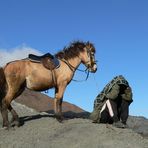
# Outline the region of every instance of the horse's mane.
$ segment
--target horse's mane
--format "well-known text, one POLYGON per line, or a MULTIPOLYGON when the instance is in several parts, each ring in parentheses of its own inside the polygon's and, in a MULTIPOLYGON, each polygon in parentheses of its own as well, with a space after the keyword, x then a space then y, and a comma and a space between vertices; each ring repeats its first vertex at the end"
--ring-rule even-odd
POLYGON ((63 58, 67 60, 68 59, 74 58, 75 57, 79 55, 79 53, 84 51, 84 47, 88 44, 90 44, 90 47, 91 45, 94 49, 95 51, 94 45, 93 47, 92 43, 86 42, 74 41, 76 42, 72 42, 68 47, 64 47, 64 49, 55 54, 56 58, 63 59, 63 58))

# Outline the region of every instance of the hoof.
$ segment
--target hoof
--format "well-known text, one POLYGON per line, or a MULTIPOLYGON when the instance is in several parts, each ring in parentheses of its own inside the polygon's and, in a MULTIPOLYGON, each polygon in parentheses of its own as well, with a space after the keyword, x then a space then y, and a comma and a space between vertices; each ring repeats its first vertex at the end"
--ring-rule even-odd
POLYGON ((122 122, 118 121, 119 122, 114 122, 113 125, 114 127, 119 128, 125 128, 125 126, 122 122))
POLYGON ((0 129, 3 130, 10 131, 14 131, 16 129, 14 127, 8 126, 4 126, 0 129))
POLYGON ((9 126, 4 126, 3 125, 2 130, 9 130, 9 126))
POLYGON ((9 130, 10 129, 10 125, 3 125, 2 128, 2 130, 9 130))
POLYGON ((20 125, 21 125, 19 121, 14 121, 12 122, 11 122, 10 126, 13 127, 15 126, 20 127, 20 125))
POLYGON ((10 126, 10 123, 8 122, 4 123, 3 122, 2 129, 7 130, 9 130, 10 126))
POLYGON ((56 118, 58 122, 62 123, 63 119, 64 119, 62 115, 60 114, 55 114, 55 118, 56 118))
POLYGON ((21 125, 21 123, 19 119, 14 120, 13 118, 10 123, 10 126, 13 127, 15 126, 20 127, 21 125))

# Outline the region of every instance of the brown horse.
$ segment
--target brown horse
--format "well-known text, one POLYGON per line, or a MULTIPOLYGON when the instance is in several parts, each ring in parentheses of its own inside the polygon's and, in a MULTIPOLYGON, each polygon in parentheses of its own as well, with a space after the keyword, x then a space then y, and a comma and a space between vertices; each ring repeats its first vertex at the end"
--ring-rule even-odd
POLYGON ((93 44, 89 42, 80 42, 78 41, 76 42, 71 43, 69 47, 65 47, 62 51, 59 51, 55 56, 58 60, 59 58, 60 66, 60 67, 53 70, 50 70, 46 68, 40 63, 35 62, 31 61, 27 58, 22 60, 13 61, 9 63, 2 68, 0 68, 0 108, 3 120, 3 127, 7 128, 11 125, 16 126, 14 125, 19 126, 19 120, 18 116, 16 112, 12 107, 11 105, 11 101, 21 94, 24 89, 27 88, 31 90, 40 91, 46 90, 50 88, 55 88, 54 110, 57 118, 61 119, 62 111, 62 104, 63 96, 66 86, 69 84, 73 77, 76 70, 81 63, 83 63, 90 72, 96 72, 97 68, 97 66, 95 60, 95 49, 93 44), (12 115, 12 119, 11 124, 9 124, 8 117, 8 110, 10 111, 12 115))

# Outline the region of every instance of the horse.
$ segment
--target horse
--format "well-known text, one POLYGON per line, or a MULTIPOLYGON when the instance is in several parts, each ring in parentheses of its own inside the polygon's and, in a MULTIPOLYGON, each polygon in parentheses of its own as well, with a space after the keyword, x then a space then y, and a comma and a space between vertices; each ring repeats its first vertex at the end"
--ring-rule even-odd
POLYGON ((35 62, 28 59, 29 58, 9 62, 5 66, 0 68, 0 110, 2 115, 3 123, 3 128, 8 129, 12 126, 20 126, 19 116, 18 115, 11 105, 11 102, 23 92, 25 88, 36 91, 42 91, 47 90, 51 88, 55 88, 54 105, 54 113, 56 118, 60 120, 61 119, 62 121, 62 107, 63 95, 65 90, 67 86, 71 81, 73 77, 75 72, 78 68, 78 67, 81 63, 84 64, 88 71, 94 73, 97 71, 97 65, 95 59, 95 55, 96 51, 94 45, 90 42, 89 41, 85 42, 76 41, 71 43, 68 47, 64 47, 61 51, 58 52, 53 56, 59 60, 60 66, 57 68, 50 70, 43 66, 44 65, 40 62, 35 62), (10 111, 12 115, 12 119, 9 123, 8 116, 8 111, 10 111))

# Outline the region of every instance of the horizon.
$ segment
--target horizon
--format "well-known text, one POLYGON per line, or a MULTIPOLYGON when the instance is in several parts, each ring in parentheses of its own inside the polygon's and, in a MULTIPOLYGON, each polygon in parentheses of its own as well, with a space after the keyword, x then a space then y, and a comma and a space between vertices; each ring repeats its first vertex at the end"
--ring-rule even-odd
MULTIPOLYGON (((93 109, 93 103, 96 97, 106 85, 109 82, 116 76, 121 74, 126 78, 133 90, 133 102, 130 106, 130 115, 137 116, 143 116, 148 118, 148 97, 146 85, 148 81, 147 77, 148 73, 147 67, 148 63, 147 57, 148 53, 148 43, 147 45, 148 37, 148 11, 147 7, 148 3, 146 0, 141 1, 135 0, 128 1, 106 0, 105 1, 95 0, 68 1, 68 0, 59 1, 55 0, 55 1, 50 0, 38 1, 32 0, 30 1, 20 0, 10 1, 6 0, 1 2, 0 9, 0 18, 1 22, 0 33, 0 66, 4 66, 8 62, 13 60, 25 58, 29 53, 33 53, 39 55, 49 52, 53 55, 67 46, 74 40, 89 41, 93 43, 96 49, 96 57, 98 68, 97 72, 94 74, 90 74, 87 81, 77 83, 77 82, 72 81, 66 89, 63 100, 76 105, 87 111, 91 112, 93 109), (7 6, 11 4, 11 8, 7 6)), ((87 74, 76 71, 74 79, 79 80, 85 80, 87 74)), ((54 89, 50 89, 48 95, 52 97, 54 96, 54 89)), ((84 65, 80 65, 79 69, 84 69, 84 65)))

